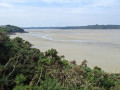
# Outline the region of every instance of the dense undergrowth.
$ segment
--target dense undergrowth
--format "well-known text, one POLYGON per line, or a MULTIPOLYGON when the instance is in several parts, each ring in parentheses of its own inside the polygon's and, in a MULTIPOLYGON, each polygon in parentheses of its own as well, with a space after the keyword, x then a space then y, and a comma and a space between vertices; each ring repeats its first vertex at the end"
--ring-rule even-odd
POLYGON ((0 90, 120 90, 120 74, 116 74, 112 73, 112 74, 104 72, 101 68, 96 66, 92 69, 87 66, 87 61, 85 60, 80 64, 82 65, 76 65, 75 61, 70 62, 70 63, 66 60, 65 60, 64 56, 58 56, 58 52, 54 49, 47 50, 46 52, 42 52, 38 49, 34 48, 32 48, 32 44, 27 41, 26 41, 21 38, 17 37, 13 39, 11 39, 4 33, 0 32, 0 90))

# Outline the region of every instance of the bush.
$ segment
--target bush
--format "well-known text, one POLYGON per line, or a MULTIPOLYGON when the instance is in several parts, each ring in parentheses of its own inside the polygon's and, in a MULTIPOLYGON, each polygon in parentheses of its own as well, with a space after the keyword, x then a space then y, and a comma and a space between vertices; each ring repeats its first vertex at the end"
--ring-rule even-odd
POLYGON ((18 75, 17 75, 15 79, 16 86, 17 85, 24 85, 25 80, 26 82, 26 77, 22 74, 18 75))

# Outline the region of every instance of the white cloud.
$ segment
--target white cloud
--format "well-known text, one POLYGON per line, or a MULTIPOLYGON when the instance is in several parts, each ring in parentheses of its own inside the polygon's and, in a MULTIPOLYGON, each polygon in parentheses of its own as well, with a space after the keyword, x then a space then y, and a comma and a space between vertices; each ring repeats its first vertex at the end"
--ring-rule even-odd
POLYGON ((12 4, 4 3, 0 3, 0 6, 3 7, 12 7, 13 5, 12 4))
POLYGON ((80 3, 93 2, 97 0, 42 0, 42 2, 49 3, 65 3, 63 4, 70 3, 80 3))
POLYGON ((120 4, 120 0, 41 0, 42 2, 49 3, 55 3, 68 4, 74 4, 72 3, 77 4, 81 4, 85 5, 85 4, 89 5, 93 5, 94 7, 99 6, 107 6, 105 7, 110 6, 116 4, 120 4))
POLYGON ((112 6, 117 4, 117 0, 99 0, 93 5, 96 6, 107 6, 105 7, 109 6, 112 6))
POLYGON ((16 5, 18 3, 26 3, 27 0, 0 0, 0 6, 3 7, 12 7, 16 5))
POLYGON ((29 0, 8 0, 12 2, 23 3, 27 2, 29 0))
POLYGON ((28 0, 0 0, 0 2, 4 2, 13 3, 23 3, 27 1, 28 0))

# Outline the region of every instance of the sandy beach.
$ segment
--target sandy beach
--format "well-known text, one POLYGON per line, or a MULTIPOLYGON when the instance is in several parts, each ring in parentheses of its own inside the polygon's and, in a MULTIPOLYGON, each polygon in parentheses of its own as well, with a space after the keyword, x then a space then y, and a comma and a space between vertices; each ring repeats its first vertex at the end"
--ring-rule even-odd
POLYGON ((28 33, 16 33, 16 35, 12 35, 10 36, 11 38, 20 37, 30 42, 35 46, 32 47, 35 47, 41 50, 41 51, 45 51, 52 48, 57 49, 57 50, 59 53, 59 55, 64 55, 67 60, 69 61, 76 60, 76 61, 79 65, 85 58, 88 62, 88 67, 89 65, 92 69, 94 66, 98 66, 100 67, 104 70, 108 72, 111 72, 120 73, 120 30, 34 30, 30 29, 28 30, 24 30, 30 32, 28 33))

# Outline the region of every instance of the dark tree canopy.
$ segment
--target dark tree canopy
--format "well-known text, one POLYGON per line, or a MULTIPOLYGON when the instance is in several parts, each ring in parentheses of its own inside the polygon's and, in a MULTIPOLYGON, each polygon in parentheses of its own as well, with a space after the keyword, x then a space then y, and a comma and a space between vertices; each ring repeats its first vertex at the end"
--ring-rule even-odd
POLYGON ((16 26, 10 25, 3 25, 5 26, 0 26, 0 31, 10 33, 20 32, 24 32, 25 31, 21 28, 16 26))

